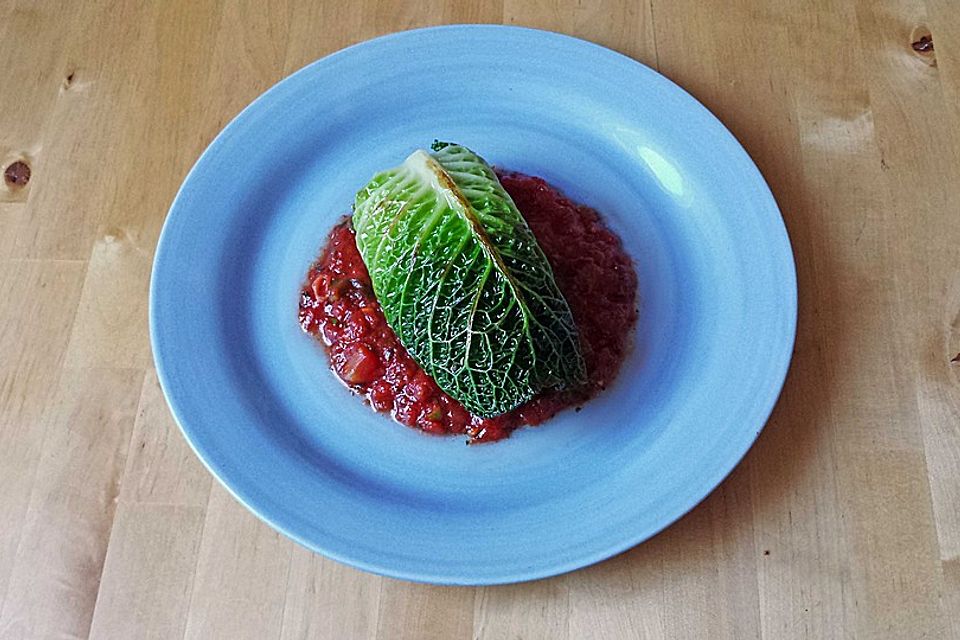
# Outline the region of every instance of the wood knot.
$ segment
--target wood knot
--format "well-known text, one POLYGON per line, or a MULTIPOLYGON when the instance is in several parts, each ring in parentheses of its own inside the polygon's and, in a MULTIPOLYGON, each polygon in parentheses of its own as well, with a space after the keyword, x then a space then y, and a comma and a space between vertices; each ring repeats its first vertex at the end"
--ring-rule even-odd
POLYGON ((930 36, 925 35, 920 37, 920 39, 912 43, 913 50, 921 53, 925 53, 934 51, 933 41, 930 36))
POLYGON ((18 160, 8 165, 4 172, 4 179, 6 184, 11 188, 21 188, 25 186, 29 183, 32 173, 29 165, 22 161, 18 160))
POLYGON ((918 26, 913 29, 910 38, 912 51, 927 64, 931 66, 936 66, 935 48, 933 38, 929 29, 925 26, 918 26))

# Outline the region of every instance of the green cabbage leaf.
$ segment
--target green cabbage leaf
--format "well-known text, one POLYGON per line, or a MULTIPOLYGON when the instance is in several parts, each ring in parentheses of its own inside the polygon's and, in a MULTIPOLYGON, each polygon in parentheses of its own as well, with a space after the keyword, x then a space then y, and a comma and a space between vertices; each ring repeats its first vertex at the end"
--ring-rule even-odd
POLYGON ((353 218, 358 247, 372 279, 373 287, 387 321, 407 350, 444 391, 462 403, 471 413, 484 417, 498 416, 528 401, 542 391, 580 385, 586 381, 584 361, 571 311, 556 283, 550 265, 524 219, 488 164, 471 150, 456 144, 434 143, 433 153, 418 149, 399 166, 379 173, 357 194, 353 218))

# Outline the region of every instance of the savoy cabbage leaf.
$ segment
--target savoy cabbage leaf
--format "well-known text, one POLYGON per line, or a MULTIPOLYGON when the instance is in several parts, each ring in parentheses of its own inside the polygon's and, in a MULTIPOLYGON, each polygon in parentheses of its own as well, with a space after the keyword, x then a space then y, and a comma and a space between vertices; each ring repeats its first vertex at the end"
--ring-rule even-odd
POLYGON ((418 149, 398 167, 379 173, 357 195, 353 219, 358 247, 371 276, 374 290, 387 320, 407 350, 444 390, 477 416, 490 417, 510 411, 542 391, 583 384, 586 376, 577 330, 568 305, 557 286, 549 264, 533 234, 487 162, 460 144, 435 143, 433 154, 418 149))

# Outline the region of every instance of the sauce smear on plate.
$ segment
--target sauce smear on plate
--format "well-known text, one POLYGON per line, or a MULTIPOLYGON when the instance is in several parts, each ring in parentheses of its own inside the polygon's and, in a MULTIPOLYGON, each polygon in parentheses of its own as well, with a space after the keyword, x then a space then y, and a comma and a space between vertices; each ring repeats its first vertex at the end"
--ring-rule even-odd
POLYGON ((588 377, 586 386, 546 393, 495 419, 472 416, 461 404, 443 392, 406 351, 387 324, 372 289, 369 274, 357 248, 349 217, 344 219, 332 231, 320 258, 311 268, 300 296, 299 319, 301 327, 324 342, 335 374, 356 393, 366 398, 375 410, 390 413, 398 422, 434 435, 466 434, 472 443, 500 440, 522 425, 538 425, 562 410, 582 403, 603 389, 616 376, 629 346, 629 338, 637 316, 637 284, 635 270, 618 237, 606 227, 594 210, 574 203, 541 179, 514 172, 497 172, 501 182, 534 233, 551 266, 558 285, 570 307, 578 329, 588 377))

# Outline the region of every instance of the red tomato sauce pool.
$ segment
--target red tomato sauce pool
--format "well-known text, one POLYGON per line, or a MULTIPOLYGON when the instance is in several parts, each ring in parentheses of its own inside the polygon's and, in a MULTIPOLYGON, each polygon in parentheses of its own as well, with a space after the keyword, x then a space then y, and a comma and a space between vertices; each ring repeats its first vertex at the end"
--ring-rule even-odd
POLYGON ((581 404, 600 391, 616 376, 628 349, 637 314, 637 282, 634 267, 616 235, 607 228, 594 210, 574 203, 540 178, 509 172, 498 172, 502 183, 529 224, 550 263, 558 285, 569 304, 578 328, 589 381, 582 387, 541 394, 520 407, 496 418, 473 417, 461 404, 443 392, 406 351, 388 325, 373 292, 370 277, 357 248, 349 217, 344 219, 332 231, 319 259, 310 269, 300 297, 299 320, 303 329, 323 341, 335 374, 357 394, 363 396, 376 411, 389 412, 398 422, 431 434, 467 434, 470 443, 500 440, 522 425, 537 425, 564 409, 581 404))

